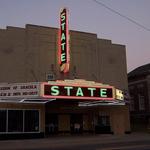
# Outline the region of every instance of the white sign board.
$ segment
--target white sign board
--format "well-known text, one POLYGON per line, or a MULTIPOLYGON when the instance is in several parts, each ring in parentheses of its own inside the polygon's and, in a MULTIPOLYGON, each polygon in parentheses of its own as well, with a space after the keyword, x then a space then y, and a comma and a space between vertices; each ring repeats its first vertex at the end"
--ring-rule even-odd
POLYGON ((39 97, 40 95, 40 83, 14 83, 15 84, 11 83, 13 84, 0 84, 0 97, 1 99, 10 98, 32 98, 39 97))

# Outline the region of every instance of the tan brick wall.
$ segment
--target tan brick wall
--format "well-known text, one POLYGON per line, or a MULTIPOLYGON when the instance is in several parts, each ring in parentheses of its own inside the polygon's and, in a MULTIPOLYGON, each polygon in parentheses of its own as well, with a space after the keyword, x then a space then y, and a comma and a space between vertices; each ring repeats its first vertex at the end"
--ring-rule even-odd
POLYGON ((56 75, 56 79, 70 78, 71 79, 75 78, 80 78, 88 80, 92 80, 116 86, 118 88, 127 89, 127 78, 126 59, 125 46, 122 45, 112 44, 110 40, 98 39, 96 34, 73 31, 70 31, 70 71, 69 75, 62 76, 59 71, 57 52, 58 52, 58 33, 58 29, 33 25, 26 25, 26 28, 9 27, 5 30, 0 30, 0 68, 1 66, 0 82, 25 82, 42 81, 46 81, 46 74, 50 73, 54 73, 56 75))
POLYGON ((71 42, 71 63, 71 77, 72 75, 74 70, 72 69, 76 68, 76 77, 78 78, 90 80, 96 80, 97 74, 97 35, 95 34, 91 34, 80 32, 78 32, 72 31, 70 36, 71 42))
POLYGON ((7 29, 0 32, 0 66, 1 70, 0 77, 0 82, 20 82, 24 80, 25 78, 24 70, 25 62, 24 52, 25 50, 25 30, 20 28, 11 27, 7 27, 7 29))
POLYGON ((109 84, 114 86, 123 90, 126 89, 127 91, 128 87, 127 80, 126 55, 125 46, 121 45, 113 44, 112 45, 110 40, 100 40, 99 39, 98 44, 100 50, 98 55, 100 56, 99 63, 100 68, 99 71, 99 80, 103 83, 109 84))
POLYGON ((129 115, 128 106, 123 105, 121 106, 101 106, 98 108, 93 110, 95 110, 95 113, 97 113, 97 115, 100 114, 104 114, 110 116, 110 123, 112 130, 114 134, 124 134, 125 132, 129 132, 130 130, 130 122, 129 115))

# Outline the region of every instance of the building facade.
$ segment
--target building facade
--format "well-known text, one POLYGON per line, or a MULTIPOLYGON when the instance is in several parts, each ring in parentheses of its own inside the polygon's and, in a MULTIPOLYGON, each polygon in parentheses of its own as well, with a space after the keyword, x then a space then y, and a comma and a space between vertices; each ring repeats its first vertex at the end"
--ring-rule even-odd
MULTIPOLYGON (((74 31, 70 31, 70 39, 69 43, 70 51, 70 68, 68 73, 63 74, 60 70, 58 63, 58 29, 56 28, 46 27, 28 24, 25 28, 11 27, 10 26, 5 29, 0 29, 0 58, 1 75, 0 73, 1 90, 6 90, 6 83, 14 83, 12 84, 26 83, 27 90, 28 90, 32 93, 34 85, 33 83, 53 81, 54 83, 58 80, 71 80, 73 84, 82 79, 96 83, 102 83, 102 85, 109 85, 126 92, 128 89, 125 45, 114 44, 109 40, 103 39, 99 39, 96 34, 74 31), (3 84, 5 84, 5 89, 3 85, 3 84), (31 87, 27 84, 32 85, 31 87)), ((105 103, 101 105, 95 105, 88 107, 81 107, 78 105, 81 100, 58 99, 44 103, 40 103, 42 98, 38 96, 34 98, 29 103, 27 99, 24 100, 24 96, 17 98, 19 102, 14 102, 13 98, 5 99, 5 95, 1 94, 1 101, 0 105, 1 113, 0 118, 6 118, 6 122, 4 121, 3 126, 0 132, 3 135, 10 135, 13 133, 26 135, 42 135, 56 133, 75 133, 75 126, 82 132, 92 132, 121 134, 130 132, 130 127, 128 106, 124 104, 109 105, 105 103), (18 119, 20 122, 20 127, 14 124, 14 130, 12 129, 11 120, 13 113, 18 115, 18 119), (28 115, 36 121, 30 124, 26 123, 29 118, 28 115), (36 126, 32 127, 31 128, 32 124, 36 126), (22 119, 20 121, 19 115, 22 119)), ((85 83, 88 87, 88 82, 83 81, 81 85, 85 83)))
POLYGON ((130 111, 131 123, 133 130, 139 131, 143 130, 146 131, 149 127, 150 109, 150 71, 149 73, 150 68, 150 64, 146 64, 146 65, 141 66, 135 69, 128 74, 129 87, 130 99, 130 111))

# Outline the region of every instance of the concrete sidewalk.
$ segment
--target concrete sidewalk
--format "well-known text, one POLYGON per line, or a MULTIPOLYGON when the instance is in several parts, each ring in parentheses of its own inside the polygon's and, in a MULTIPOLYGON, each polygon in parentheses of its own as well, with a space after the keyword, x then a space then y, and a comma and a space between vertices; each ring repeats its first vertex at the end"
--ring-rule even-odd
POLYGON ((58 149, 62 149, 66 148, 68 149, 72 149, 72 147, 76 147, 92 145, 100 145, 105 147, 113 145, 118 143, 119 144, 137 144, 135 143, 139 144, 143 142, 149 143, 150 145, 150 134, 146 133, 130 133, 132 134, 120 135, 82 135, 70 136, 72 135, 64 136, 55 136, 47 138, 41 139, 36 139, 18 140, 10 140, 0 141, 0 150, 40 150, 47 149, 45 150, 58 149))

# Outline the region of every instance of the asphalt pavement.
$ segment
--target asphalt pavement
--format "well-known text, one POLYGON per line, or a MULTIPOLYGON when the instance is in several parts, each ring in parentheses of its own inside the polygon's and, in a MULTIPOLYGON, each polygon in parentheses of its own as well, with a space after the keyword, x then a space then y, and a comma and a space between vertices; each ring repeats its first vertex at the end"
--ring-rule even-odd
POLYGON ((88 135, 73 135, 75 136, 69 135, 53 136, 46 138, 38 139, 34 139, 14 140, 8 140, 0 141, 0 150, 150 150, 150 134, 148 133, 130 133, 132 134, 118 135, 112 135, 106 134, 92 135, 86 134, 88 135))

